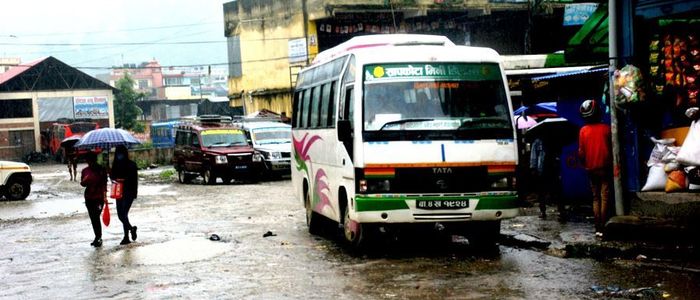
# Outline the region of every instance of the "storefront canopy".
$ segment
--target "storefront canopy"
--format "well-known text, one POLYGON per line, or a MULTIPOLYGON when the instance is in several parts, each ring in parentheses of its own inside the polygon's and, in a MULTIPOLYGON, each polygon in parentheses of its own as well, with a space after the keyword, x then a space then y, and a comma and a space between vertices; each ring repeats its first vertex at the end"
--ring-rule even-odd
POLYGON ((571 62, 584 62, 588 63, 595 62, 607 62, 609 50, 608 39, 608 6, 602 3, 583 25, 580 29, 568 42, 565 52, 566 61, 571 62))

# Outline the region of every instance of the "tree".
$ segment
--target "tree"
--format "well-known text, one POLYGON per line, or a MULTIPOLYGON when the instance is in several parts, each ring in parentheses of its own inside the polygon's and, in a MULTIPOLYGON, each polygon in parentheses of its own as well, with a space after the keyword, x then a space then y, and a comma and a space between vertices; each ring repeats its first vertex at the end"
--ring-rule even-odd
POLYGON ((141 109, 136 105, 136 101, 144 97, 144 93, 139 93, 134 90, 134 80, 130 77, 128 73, 125 73, 124 77, 118 80, 116 84, 118 91, 115 97, 114 105, 116 125, 117 127, 129 130, 137 129, 138 125, 137 119, 138 115, 142 113, 141 109))

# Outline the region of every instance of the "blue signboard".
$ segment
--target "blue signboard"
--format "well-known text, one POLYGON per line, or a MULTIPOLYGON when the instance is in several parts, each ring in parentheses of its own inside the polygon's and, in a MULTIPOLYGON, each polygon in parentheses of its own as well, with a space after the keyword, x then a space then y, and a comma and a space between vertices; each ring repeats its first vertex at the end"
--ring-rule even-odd
POLYGON ((575 4, 567 4, 565 7, 563 26, 568 26, 583 25, 586 21, 593 13, 598 8, 598 3, 579 3, 575 4))

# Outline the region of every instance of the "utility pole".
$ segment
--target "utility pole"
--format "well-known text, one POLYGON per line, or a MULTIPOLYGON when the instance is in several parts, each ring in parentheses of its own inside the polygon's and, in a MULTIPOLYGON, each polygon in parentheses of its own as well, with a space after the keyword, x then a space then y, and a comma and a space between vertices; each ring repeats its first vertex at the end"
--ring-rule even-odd
POLYGON ((614 88, 615 78, 614 74, 617 68, 618 56, 617 33, 617 9, 615 0, 608 0, 608 30, 609 36, 608 40, 609 44, 609 91, 611 122, 612 150, 613 160, 613 181, 615 205, 615 209, 616 215, 624 215, 624 201, 623 197, 621 173, 622 172, 620 154, 619 134, 617 110, 614 104, 615 98, 615 90, 614 88))

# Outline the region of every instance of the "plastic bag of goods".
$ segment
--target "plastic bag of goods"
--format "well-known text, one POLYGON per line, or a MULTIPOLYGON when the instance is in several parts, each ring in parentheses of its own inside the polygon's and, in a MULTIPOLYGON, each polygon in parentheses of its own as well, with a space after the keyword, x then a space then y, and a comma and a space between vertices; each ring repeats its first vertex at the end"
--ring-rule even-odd
POLYGON ((676 161, 684 165, 689 166, 700 166, 700 125, 697 121, 693 121, 684 142, 679 151, 676 157, 676 161))
POLYGON ((664 158, 668 155, 670 150, 667 148, 675 143, 675 138, 663 139, 656 139, 652 137, 651 139, 655 145, 651 152, 650 157, 647 163, 647 166, 651 167, 651 166, 663 163, 664 158))
POLYGON ((667 193, 683 191, 687 189, 687 178, 685 172, 682 170, 677 170, 669 173, 665 187, 665 190, 667 193))
POLYGON ((649 172, 646 183, 642 189, 642 191, 657 191, 665 189, 668 177, 667 174, 664 170, 664 164, 657 164, 650 167, 649 172))

